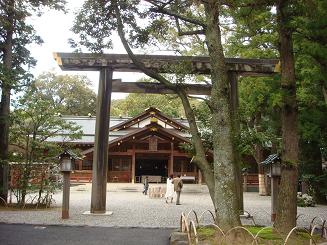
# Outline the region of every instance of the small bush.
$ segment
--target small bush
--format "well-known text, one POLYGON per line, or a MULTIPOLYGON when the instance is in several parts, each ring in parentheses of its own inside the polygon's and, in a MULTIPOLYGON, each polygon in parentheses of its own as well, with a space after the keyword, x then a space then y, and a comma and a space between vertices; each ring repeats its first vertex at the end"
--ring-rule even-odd
POLYGON ((315 206, 315 202, 313 197, 307 194, 303 194, 300 192, 298 192, 297 195, 297 206, 304 207, 313 207, 315 206))

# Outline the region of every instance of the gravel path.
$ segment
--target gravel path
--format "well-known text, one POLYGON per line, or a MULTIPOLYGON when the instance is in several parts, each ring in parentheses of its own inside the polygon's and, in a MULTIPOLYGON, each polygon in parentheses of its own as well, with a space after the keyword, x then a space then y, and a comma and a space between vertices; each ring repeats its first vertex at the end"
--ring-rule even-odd
MULTIPOLYGON (((45 210, 21 211, 11 211, 0 209, 0 222, 9 223, 45 224, 91 226, 116 227, 164 227, 169 228, 178 227, 180 216, 182 212, 187 213, 193 209, 199 214, 206 210, 213 210, 213 206, 206 187, 190 184, 185 186, 181 196, 181 207, 174 204, 166 204, 164 199, 151 199, 141 193, 142 188, 142 184, 108 184, 107 203, 107 210, 114 213, 109 216, 103 216, 83 215, 83 212, 90 209, 91 188, 90 184, 71 186, 70 207, 70 219, 66 220, 61 220, 61 203, 62 193, 60 192, 55 195, 56 203, 53 208, 45 210)), ((270 197, 260 196, 256 193, 244 193, 244 203, 245 209, 253 215, 257 224, 266 225, 271 225, 270 221, 270 197)), ((327 206, 318 206, 307 208, 298 208, 298 214, 304 214, 299 217, 298 222, 298 226, 308 226, 311 220, 316 216, 320 216, 324 219, 327 219, 327 206)), ((204 216, 204 222, 211 222, 209 213, 204 216)))

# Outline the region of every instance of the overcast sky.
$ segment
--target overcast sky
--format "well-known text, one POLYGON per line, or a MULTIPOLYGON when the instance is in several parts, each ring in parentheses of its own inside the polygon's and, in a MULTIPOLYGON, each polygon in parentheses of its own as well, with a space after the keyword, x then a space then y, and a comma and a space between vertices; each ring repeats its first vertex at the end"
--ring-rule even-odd
MULTIPOLYGON (((92 89, 97 93, 98 77, 98 72, 63 72, 56 63, 53 57, 53 52, 72 52, 73 50, 68 43, 68 39, 74 37, 73 33, 70 31, 74 18, 74 12, 82 6, 83 0, 69 0, 67 6, 69 12, 66 14, 56 11, 47 11, 40 17, 33 17, 31 21, 38 34, 42 38, 44 42, 41 46, 37 45, 32 45, 30 48, 32 55, 38 61, 36 66, 33 70, 32 73, 36 76, 45 71, 53 70, 59 74, 76 74, 87 75, 93 83, 92 89)), ((120 78, 124 81, 135 81, 145 75, 142 74, 134 73, 114 73, 114 78, 120 78)), ((115 50, 111 53, 126 53, 118 39, 114 44, 115 50)), ((115 99, 124 97, 127 94, 117 93, 113 93, 112 98, 115 99)))

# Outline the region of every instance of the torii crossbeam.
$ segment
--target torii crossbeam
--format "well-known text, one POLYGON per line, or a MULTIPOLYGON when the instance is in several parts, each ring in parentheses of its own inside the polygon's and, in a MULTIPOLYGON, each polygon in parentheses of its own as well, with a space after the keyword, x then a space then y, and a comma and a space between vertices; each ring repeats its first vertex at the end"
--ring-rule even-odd
MULTIPOLYGON (((173 93, 173 91, 167 89, 162 85, 158 83, 125 83, 118 80, 113 80, 112 75, 114 71, 123 72, 143 72, 137 68, 127 54, 101 54, 79 53, 54 53, 54 58, 62 70, 71 71, 100 71, 99 86, 98 91, 96 115, 95 142, 94 148, 92 180, 91 213, 106 213, 106 198, 107 176, 109 123, 111 92, 164 93, 173 93)), ((135 55, 138 60, 144 64, 146 68, 155 70, 160 73, 179 73, 177 67, 182 64, 187 67, 187 73, 192 74, 210 74, 211 67, 209 57, 191 56, 135 55)), ((268 76, 275 73, 275 67, 279 60, 272 59, 254 59, 226 58, 225 61, 227 65, 231 88, 231 102, 234 109, 237 108, 237 75, 246 76, 268 76)), ((184 84, 187 94, 206 95, 210 95, 211 87, 207 85, 191 84, 184 84)))

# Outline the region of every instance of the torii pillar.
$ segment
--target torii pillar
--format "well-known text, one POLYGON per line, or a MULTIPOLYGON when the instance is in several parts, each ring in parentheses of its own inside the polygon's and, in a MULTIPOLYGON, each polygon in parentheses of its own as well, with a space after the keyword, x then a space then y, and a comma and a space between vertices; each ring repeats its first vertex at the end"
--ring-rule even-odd
POLYGON ((91 207, 90 212, 94 214, 106 214, 106 200, 107 182, 108 160, 109 125, 110 111, 110 107, 112 87, 112 82, 113 70, 109 68, 105 67, 100 70, 98 93, 97 102, 96 115, 95 138, 93 161, 92 180, 91 207))

